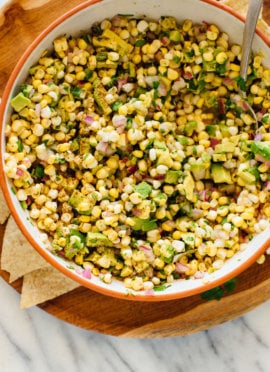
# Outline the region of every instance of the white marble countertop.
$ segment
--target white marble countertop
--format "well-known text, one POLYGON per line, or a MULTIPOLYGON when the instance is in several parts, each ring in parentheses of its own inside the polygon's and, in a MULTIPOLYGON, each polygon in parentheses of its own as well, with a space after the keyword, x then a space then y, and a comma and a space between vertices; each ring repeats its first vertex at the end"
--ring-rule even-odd
MULTIPOLYGON (((58 372, 62 370, 66 372, 125 372, 130 371, 139 372, 166 371, 175 372, 268 372, 270 368, 270 300, 254 310, 239 318, 206 331, 187 336, 161 339, 152 339, 143 340, 119 338, 103 335, 77 328, 53 317, 37 307, 24 310, 20 310, 18 293, 0 278, 0 372, 58 372)), ((4 3, 8 0, 0 0, 0 8, 4 3)))
POLYGON ((242 317, 215 327, 207 331, 181 337, 142 340, 121 338, 103 335, 77 328, 53 317, 37 307, 24 310, 19 310, 19 294, 0 278, 0 372, 58 372, 62 370, 66 372, 156 372, 217 372, 268 372, 270 367, 270 300, 242 317))

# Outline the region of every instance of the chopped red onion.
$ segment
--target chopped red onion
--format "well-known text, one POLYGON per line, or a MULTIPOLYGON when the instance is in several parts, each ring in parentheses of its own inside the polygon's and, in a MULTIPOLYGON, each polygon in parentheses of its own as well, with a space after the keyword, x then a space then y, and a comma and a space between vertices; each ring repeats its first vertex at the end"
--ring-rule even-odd
POLYGON ((185 273, 189 268, 188 266, 183 264, 179 262, 176 262, 175 265, 175 270, 176 272, 182 274, 180 273, 185 273))

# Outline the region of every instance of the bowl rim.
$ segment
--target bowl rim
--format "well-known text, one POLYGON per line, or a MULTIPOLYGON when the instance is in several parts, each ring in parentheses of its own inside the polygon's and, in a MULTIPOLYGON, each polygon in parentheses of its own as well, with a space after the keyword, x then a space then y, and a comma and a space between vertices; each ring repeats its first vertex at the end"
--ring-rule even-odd
MULTIPOLYGON (((39 245, 29 232, 25 225, 22 221, 11 198, 8 184, 4 170, 1 164, 4 164, 2 151, 0 151, 0 184, 4 196, 13 218, 23 234, 36 251, 51 265, 68 277, 81 285, 101 294, 106 295, 120 299, 149 302, 166 301, 188 297, 199 294, 220 285, 237 276, 249 267, 263 254, 270 244, 270 237, 243 262, 231 271, 200 286, 193 288, 186 289, 180 292, 167 293, 165 292, 155 295, 143 293, 143 295, 139 294, 134 296, 130 296, 112 289, 109 287, 102 287, 83 277, 76 274, 76 273, 60 263, 51 253, 39 245)), ((66 12, 56 19, 44 29, 40 33, 27 48, 17 62, 9 78, 4 90, 0 107, 0 116, 1 134, 5 126, 3 121, 6 108, 8 104, 8 98, 14 86, 14 82, 24 65, 30 55, 44 38, 65 20, 79 12, 95 4, 103 2, 105 0, 87 0, 66 12)), ((201 2, 209 4, 229 13, 243 22, 246 18, 228 6, 215 0, 200 0, 201 2)), ((263 41, 270 47, 270 39, 261 30, 257 29, 256 32, 263 41)))

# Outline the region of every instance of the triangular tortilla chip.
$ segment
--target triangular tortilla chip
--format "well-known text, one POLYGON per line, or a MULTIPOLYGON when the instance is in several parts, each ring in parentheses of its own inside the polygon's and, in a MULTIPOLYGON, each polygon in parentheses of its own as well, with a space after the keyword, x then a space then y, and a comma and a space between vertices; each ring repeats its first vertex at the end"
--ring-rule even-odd
POLYGON ((26 239, 16 224, 12 216, 10 216, 6 227, 3 240, 1 260, 1 269, 6 271, 10 273, 10 282, 12 282, 28 273, 38 269, 50 266, 35 250, 26 239))
POLYGON ((0 189, 0 224, 4 224, 8 217, 10 213, 5 200, 3 194, 1 187, 0 189))
POLYGON ((80 286, 78 283, 72 280, 65 276, 53 267, 48 267, 41 269, 37 270, 25 275, 23 281, 21 296, 21 300, 20 307, 23 309, 39 304, 51 299, 55 298, 76 288, 80 286))

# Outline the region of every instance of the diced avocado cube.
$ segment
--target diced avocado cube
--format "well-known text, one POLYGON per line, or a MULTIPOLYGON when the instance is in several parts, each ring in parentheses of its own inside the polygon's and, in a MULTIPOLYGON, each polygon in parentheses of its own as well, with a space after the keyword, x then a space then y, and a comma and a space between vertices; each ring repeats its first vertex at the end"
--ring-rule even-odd
POLYGON ((171 41, 176 43, 181 41, 182 37, 182 36, 179 30, 171 30, 169 34, 169 38, 171 41))
POLYGON ((197 129, 198 123, 195 121, 191 121, 187 122, 184 129, 185 135, 190 136, 191 136, 196 129, 197 129))
POLYGON ((206 170, 210 167, 210 163, 194 163, 190 165, 190 169, 195 179, 196 180, 200 180, 204 178, 205 178, 206 170))
POLYGON ((116 33, 109 29, 105 29, 103 32, 102 37, 104 37, 116 43, 117 45, 117 49, 120 55, 124 56, 125 55, 130 53, 132 49, 132 45, 128 43, 119 36, 116 33))
POLYGON ((31 104, 31 100, 27 97, 21 92, 19 94, 12 98, 11 103, 11 105, 15 111, 19 112, 20 111, 31 104))
POLYGON ((144 199, 148 197, 152 190, 152 187, 146 182, 144 181, 135 186, 135 192, 138 192, 142 197, 144 199))
POLYGON ((270 160, 270 141, 263 141, 265 142, 259 141, 253 141, 250 146, 251 151, 255 154, 257 154, 261 156, 266 160, 270 160))
POLYGON ((113 246, 113 244, 104 234, 97 232, 88 232, 86 238, 86 246, 91 247, 98 247, 102 246, 111 247, 113 246))
POLYGON ((181 171, 173 170, 168 170, 165 176, 164 182, 170 184, 177 184, 179 179, 180 178, 182 173, 181 171))
POLYGON ((227 138, 231 136, 230 132, 229 131, 229 127, 227 125, 221 124, 219 126, 220 131, 221 131, 223 139, 224 137, 228 137, 227 138))
POLYGON ((80 155, 88 154, 90 151, 90 139, 87 137, 82 137, 80 138, 79 147, 80 155))
POLYGON ((136 231, 141 231, 145 232, 153 230, 157 228, 157 224, 156 224, 155 220, 147 219, 142 219, 137 217, 133 217, 134 224, 131 228, 136 231))
POLYGON ((212 156, 213 161, 216 162, 224 162, 228 159, 227 158, 225 153, 215 154, 215 152, 212 156))
POLYGON ((250 167, 248 161, 247 163, 243 163, 239 166, 237 174, 245 183, 249 184, 253 184, 260 179, 260 173, 257 167, 250 167))
POLYGON ((171 157, 169 152, 167 151, 162 151, 158 156, 157 161, 157 165, 164 165, 170 168, 173 166, 173 161, 171 157))
POLYGON ((194 192, 195 187, 195 183, 193 178, 191 174, 188 174, 185 178, 183 183, 186 196, 187 200, 192 201, 194 201, 195 197, 194 192))
POLYGON ((105 98, 107 92, 106 90, 99 79, 95 79, 93 83, 94 90, 93 95, 95 101, 98 106, 103 113, 103 114, 108 115, 112 112, 112 110, 110 106, 108 104, 105 98))
POLYGON ((93 205, 91 203, 90 199, 87 199, 89 198, 83 196, 81 192, 78 190, 74 190, 68 201, 68 202, 72 207, 74 209, 80 214, 85 215, 91 215, 93 205))
POLYGON ((228 141, 228 142, 221 143, 216 145, 215 148, 215 153, 227 153, 234 152, 235 148, 235 144, 232 142, 228 141))
POLYGON ((247 171, 242 171, 238 173, 238 176, 247 184, 254 184, 256 181, 256 177, 252 174, 247 171))
POLYGON ((222 183, 231 184, 233 183, 230 172, 229 170, 223 167, 222 163, 213 163, 211 167, 211 173, 214 183, 222 183))

